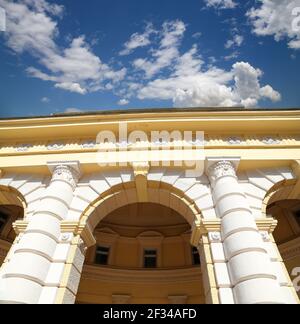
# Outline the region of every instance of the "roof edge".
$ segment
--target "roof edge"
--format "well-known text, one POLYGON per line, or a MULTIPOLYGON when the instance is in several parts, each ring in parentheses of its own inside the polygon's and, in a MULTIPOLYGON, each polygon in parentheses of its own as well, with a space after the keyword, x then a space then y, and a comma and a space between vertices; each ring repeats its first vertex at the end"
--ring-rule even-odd
POLYGON ((256 112, 297 112, 297 110, 300 114, 300 108, 255 108, 233 107, 196 107, 194 108, 153 108, 131 109, 109 109, 105 110, 91 111, 55 113, 50 115, 30 116, 24 116, 8 117, 0 118, 0 121, 20 120, 41 119, 57 118, 68 117, 82 117, 94 115, 95 116, 105 116, 139 114, 168 113, 182 113, 186 112, 195 113, 200 112, 204 113, 215 112, 226 113, 243 112, 247 113, 256 112))

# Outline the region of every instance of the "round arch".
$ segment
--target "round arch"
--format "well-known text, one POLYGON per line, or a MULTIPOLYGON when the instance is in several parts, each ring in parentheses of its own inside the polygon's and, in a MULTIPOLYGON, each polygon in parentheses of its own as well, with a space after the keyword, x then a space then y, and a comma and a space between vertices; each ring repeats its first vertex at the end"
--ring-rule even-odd
POLYGON ((270 189, 266 194, 266 195, 263 201, 263 212, 266 216, 268 206, 269 206, 274 203, 281 200, 295 200, 300 199, 300 189, 298 185, 297 187, 298 180, 296 179, 291 179, 289 180, 284 180, 277 183, 272 187, 270 189))
POLYGON ((19 191, 14 188, 13 187, 0 185, 0 204, 3 205, 15 205, 24 209, 24 213, 26 211, 27 205, 26 201, 24 197, 19 191))
MULTIPOLYGON (((140 202, 136 192, 135 182, 127 182, 127 183, 119 184, 112 187, 110 189, 103 193, 87 207, 81 215, 80 220, 81 223, 88 223, 92 232, 99 223, 112 212, 117 209, 124 206, 140 202)), ((199 208, 193 199, 190 198, 177 188, 169 184, 155 181, 148 181, 148 200, 146 202, 159 204, 179 212, 192 228, 196 222, 197 224, 203 216, 199 208)))

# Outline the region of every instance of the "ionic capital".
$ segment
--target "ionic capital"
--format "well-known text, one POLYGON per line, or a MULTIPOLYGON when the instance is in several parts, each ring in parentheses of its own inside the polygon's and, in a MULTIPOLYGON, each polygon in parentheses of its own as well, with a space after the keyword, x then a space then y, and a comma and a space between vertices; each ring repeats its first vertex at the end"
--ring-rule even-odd
POLYGON ((239 160, 240 159, 217 159, 213 158, 211 159, 207 159, 207 165, 206 172, 210 180, 211 184, 213 184, 219 179, 222 177, 227 176, 237 177, 236 172, 237 167, 239 160))
POLYGON ((69 183, 72 187, 74 191, 76 187, 80 176, 80 171, 79 162, 77 161, 71 162, 52 162, 48 163, 48 166, 52 174, 52 176, 51 183, 52 181, 61 180, 69 183))

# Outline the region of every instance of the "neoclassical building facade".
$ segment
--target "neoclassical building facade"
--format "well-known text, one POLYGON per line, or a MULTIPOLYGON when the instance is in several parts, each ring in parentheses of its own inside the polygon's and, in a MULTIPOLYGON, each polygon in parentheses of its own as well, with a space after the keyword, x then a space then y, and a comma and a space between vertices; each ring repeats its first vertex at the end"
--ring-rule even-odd
POLYGON ((71 304, 75 303, 110 304, 259 304, 267 303, 299 304, 300 276, 300 110, 247 110, 238 109, 173 109, 67 114, 44 117, 0 120, 0 282, 0 303, 51 304, 71 304))

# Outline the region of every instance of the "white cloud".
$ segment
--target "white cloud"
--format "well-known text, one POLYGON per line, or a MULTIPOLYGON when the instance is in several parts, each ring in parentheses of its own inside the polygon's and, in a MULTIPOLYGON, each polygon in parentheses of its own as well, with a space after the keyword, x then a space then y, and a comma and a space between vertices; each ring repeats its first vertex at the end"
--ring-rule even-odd
POLYGON ((55 40, 58 34, 57 22, 54 19, 61 16, 63 11, 63 7, 50 3, 45 0, 31 0, 8 2, 5 0, 0 0, 0 4, 6 9, 7 15, 7 45, 18 54, 29 52, 38 59, 42 69, 30 66, 27 70, 30 76, 55 83, 55 87, 65 90, 82 94, 105 89, 105 82, 109 81, 113 84, 118 82, 123 79, 126 73, 126 68, 116 71, 101 61, 99 57, 95 55, 83 36, 71 40, 70 46, 66 48, 61 48, 57 45, 55 40))
POLYGON ((68 108, 63 112, 66 113, 80 113, 84 111, 77 108, 68 108))
POLYGON ((158 49, 152 50, 152 59, 145 58, 141 58, 137 59, 133 62, 134 67, 138 70, 142 70, 145 74, 145 78, 151 78, 165 68, 171 66, 174 60, 179 57, 178 47, 186 29, 185 24, 180 20, 165 22, 162 27, 160 45, 158 49))
POLYGON ((281 94, 273 89, 270 85, 269 85, 262 87, 260 90, 260 95, 265 98, 267 98, 273 101, 274 102, 280 101, 281 99, 281 94))
POLYGON ((233 0, 205 0, 207 8, 208 7, 213 7, 217 9, 232 9, 236 7, 237 5, 237 3, 233 0))
MULTIPOLYGON (((276 101, 281 100, 281 95, 270 86, 261 84, 262 72, 246 62, 237 62, 228 70, 217 68, 215 59, 211 58, 206 62, 200 54, 196 45, 181 55, 179 48, 187 27, 181 20, 168 21, 163 24, 160 32, 156 33, 155 42, 151 43, 150 57, 142 57, 134 61, 131 75, 126 77, 128 71, 124 68, 116 70, 104 63, 93 51, 83 36, 71 39, 69 46, 62 48, 57 44, 56 39, 59 33, 56 19, 62 16, 64 9, 44 0, 28 0, 8 2, 0 0, 0 4, 6 9, 8 18, 7 45, 18 54, 29 52, 38 60, 39 66, 32 66, 27 68, 27 72, 30 76, 53 83, 55 88, 83 95, 89 92, 104 90, 113 91, 120 97, 119 105, 127 105, 131 98, 162 100, 171 100, 175 106, 197 107, 212 106, 257 106, 260 100, 266 99, 276 101)), ((124 49, 130 52, 137 48, 149 45, 150 40, 145 33, 153 33, 148 26, 144 34, 133 34, 130 39, 125 45, 124 49)), ((228 48, 242 46, 243 38, 236 33, 232 43, 228 44, 228 48)))
POLYGON ((58 16, 62 15, 64 8, 62 5, 52 4, 44 0, 23 0, 22 2, 26 4, 30 7, 30 6, 36 9, 37 12, 47 12, 53 15, 57 15, 58 16))
POLYGON ((193 34, 192 37, 196 39, 200 38, 202 35, 202 33, 201 32, 197 32, 193 34))
POLYGON ((9 2, 5 0, 0 0, 0 6, 6 10, 7 28, 5 36, 8 36, 7 43, 10 48, 19 54, 25 51, 29 51, 32 53, 46 53, 51 50, 54 50, 55 46, 53 39, 58 34, 57 23, 49 16, 42 1, 27 0, 26 2, 9 2), (40 6, 36 5, 40 2, 40 6))
POLYGON ((211 67, 207 70, 202 70, 202 62, 199 57, 195 57, 195 47, 183 56, 189 56, 192 62, 188 62, 188 66, 193 66, 189 74, 183 73, 184 69, 178 69, 176 73, 167 78, 152 80, 138 91, 138 98, 142 100, 145 99, 172 100, 175 107, 226 107, 239 106, 252 107, 257 105, 260 100, 266 98, 276 102, 281 99, 281 95, 268 85, 261 88, 260 81, 262 75, 261 71, 252 67, 249 63, 241 62, 235 63, 230 71, 226 71, 215 67, 211 67))
POLYGON ((157 32, 154 29, 152 24, 147 24, 147 25, 145 30, 143 34, 135 33, 131 36, 129 41, 127 41, 124 45, 124 49, 118 53, 122 56, 131 54, 134 50, 138 48, 147 46, 151 44, 150 37, 153 34, 157 32))
POLYGON ((127 105, 129 104, 129 100, 128 100, 124 98, 120 100, 119 99, 118 105, 122 106, 127 105))
MULTIPOLYGON (((260 4, 257 8, 253 7, 247 12, 247 16, 248 16, 253 26, 253 31, 256 35, 261 36, 274 36, 275 40, 279 41, 287 37, 289 47, 295 49, 300 49, 300 33, 298 29, 292 27, 298 22, 300 26, 300 20, 295 18, 297 17, 293 13, 294 9, 300 7, 300 0, 259 0, 260 4)), ((298 11, 298 16, 300 13, 298 11)))
POLYGON ((55 87, 61 89, 76 93, 82 94, 83 95, 87 93, 87 91, 84 87, 83 89, 79 83, 63 82, 61 83, 59 83, 55 84, 55 87))
POLYGON ((229 61, 235 59, 237 59, 239 57, 240 53, 241 52, 235 51, 230 54, 223 57, 225 61, 229 61))
POLYGON ((47 97, 43 97, 42 99, 41 97, 41 102, 44 103, 49 103, 50 101, 51 100, 47 97))
MULTIPOLYGON (((263 73, 246 62, 235 62, 230 70, 221 69, 216 66, 217 60, 209 57, 207 63, 199 53, 197 46, 194 44, 190 50, 181 55, 179 49, 180 43, 186 28, 183 22, 177 21, 164 23, 163 34, 157 47, 152 50, 152 58, 140 58, 134 62, 136 68, 144 71, 146 75, 146 79, 141 79, 139 74, 136 74, 136 81, 139 80, 138 86, 129 88, 129 83, 124 85, 125 88, 118 94, 122 98, 136 97, 141 100, 172 100, 175 107, 229 107, 236 106, 253 107, 258 105, 261 100, 268 99, 274 102, 281 100, 281 95, 269 85, 262 85, 261 81, 263 73), (164 52, 163 58, 169 57, 161 64, 161 52, 164 52), (157 75, 164 67, 168 67, 163 74, 157 75), (156 60, 152 59, 156 56, 160 58, 156 60)), ((241 46, 244 40, 243 36, 239 35, 237 30, 233 29, 233 43, 227 48, 235 48, 241 46)), ((232 54, 224 58, 234 60, 240 53, 235 50, 232 54)), ((138 82, 132 82, 134 86, 138 82)))
POLYGON ((225 47, 227 49, 229 49, 233 47, 239 47, 243 44, 244 40, 244 37, 241 35, 238 34, 234 35, 232 39, 230 39, 226 42, 225 47))

